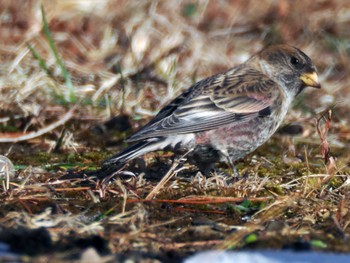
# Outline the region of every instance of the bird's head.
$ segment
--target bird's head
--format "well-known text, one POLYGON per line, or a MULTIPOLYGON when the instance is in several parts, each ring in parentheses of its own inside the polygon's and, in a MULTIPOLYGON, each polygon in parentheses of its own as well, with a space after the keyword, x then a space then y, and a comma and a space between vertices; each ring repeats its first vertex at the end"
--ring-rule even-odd
POLYGON ((286 45, 275 45, 267 48, 258 53, 257 57, 262 71, 282 86, 288 94, 295 96, 301 92, 306 87, 320 88, 321 86, 318 79, 317 70, 311 59, 303 52, 297 48, 286 45))

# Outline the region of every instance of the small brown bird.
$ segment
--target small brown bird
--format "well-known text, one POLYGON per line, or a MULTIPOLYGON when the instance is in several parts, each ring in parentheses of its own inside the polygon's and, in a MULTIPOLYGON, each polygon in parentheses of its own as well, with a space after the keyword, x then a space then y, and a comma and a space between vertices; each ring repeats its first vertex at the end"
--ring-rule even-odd
POLYGON ((248 61, 225 72, 209 77, 198 82, 185 91, 166 106, 157 114, 155 118, 128 139, 127 142, 137 142, 106 161, 103 165, 123 164, 148 152, 170 148, 170 149, 193 150, 203 161, 208 163, 215 156, 223 157, 234 168, 234 162, 242 158, 253 151, 269 139, 279 127, 295 97, 307 86, 320 88, 316 68, 309 57, 299 49, 286 45, 278 45, 269 47, 253 56, 248 61))

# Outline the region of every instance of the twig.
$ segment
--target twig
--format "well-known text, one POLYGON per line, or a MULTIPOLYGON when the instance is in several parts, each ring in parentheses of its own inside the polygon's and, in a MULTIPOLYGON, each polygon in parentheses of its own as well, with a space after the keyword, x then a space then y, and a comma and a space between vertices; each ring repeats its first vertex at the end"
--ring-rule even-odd
POLYGON ((329 161, 330 157, 330 151, 329 144, 326 137, 329 129, 330 128, 332 111, 330 108, 327 112, 317 119, 317 131, 321 140, 321 151, 322 157, 324 158, 326 165, 329 161), (321 120, 326 117, 325 116, 326 114, 328 115, 326 121, 324 130, 322 132, 321 124, 321 120))
POLYGON ((189 154, 192 150, 192 149, 188 151, 181 157, 181 158, 175 161, 172 166, 166 174, 153 190, 149 193, 145 199, 148 200, 150 200, 154 198, 154 197, 159 191, 171 178, 177 174, 177 171, 175 171, 178 166, 182 161, 183 158, 189 154))
POLYGON ((16 142, 29 140, 40 136, 53 130, 67 122, 67 121, 73 117, 73 112, 75 109, 75 107, 74 107, 69 111, 61 118, 56 122, 53 123, 46 127, 35 132, 32 132, 18 137, 12 138, 0 137, 0 143, 14 143, 16 142))
POLYGON ((194 247, 199 247, 203 246, 207 247, 209 246, 218 245, 222 243, 222 240, 208 240, 206 241, 199 241, 189 242, 173 243, 163 244, 163 247, 167 249, 176 250, 183 248, 188 247, 192 249, 194 247))
POLYGON ((326 166, 328 174, 329 172, 329 177, 324 179, 323 183, 324 183, 328 181, 332 178, 334 174, 337 169, 334 157, 330 155, 330 150, 329 143, 327 140, 327 136, 331 123, 332 113, 332 109, 329 109, 328 111, 319 118, 317 120, 317 131, 321 140, 321 154, 324 159, 326 166), (324 130, 322 130, 321 125, 321 119, 326 118, 324 130))
POLYGON ((84 191, 92 189, 89 187, 76 187, 74 188, 55 188, 53 189, 57 192, 62 192, 77 191, 84 191))
POLYGON ((224 197, 202 196, 196 196, 194 197, 187 197, 175 200, 162 199, 152 200, 147 199, 137 200, 129 200, 126 202, 131 203, 146 203, 150 202, 163 203, 170 203, 189 204, 216 204, 232 202, 242 202, 248 200, 252 202, 263 202, 268 201, 273 199, 273 197, 254 197, 250 198, 244 197, 224 197))
POLYGON ((303 195, 304 196, 306 195, 306 191, 307 191, 310 173, 310 169, 308 157, 306 149, 306 147, 304 147, 304 153, 307 169, 307 173, 304 184, 303 195))

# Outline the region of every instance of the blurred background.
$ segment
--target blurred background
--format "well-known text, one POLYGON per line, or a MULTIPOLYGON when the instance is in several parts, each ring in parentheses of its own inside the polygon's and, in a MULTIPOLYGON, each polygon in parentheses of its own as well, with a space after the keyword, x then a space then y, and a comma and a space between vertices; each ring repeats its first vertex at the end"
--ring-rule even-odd
POLYGON ((136 117, 147 118, 152 115, 165 103, 194 82, 243 62, 254 53, 271 44, 286 43, 300 48, 314 60, 318 68, 323 88, 316 96, 305 101, 305 106, 318 112, 333 104, 337 104, 336 112, 343 121, 348 121, 347 114, 349 102, 348 68, 350 44, 349 39, 350 3, 344 0, 332 1, 323 0, 315 1, 263 1, 229 0, 211 1, 207 0, 195 1, 135 1, 117 0, 85 1, 81 0, 49 1, 21 1, 1 0, 0 5, 0 58, 1 116, 7 111, 26 116, 37 115, 49 105, 57 105, 57 100, 67 98, 67 88, 61 76, 61 70, 51 50, 42 29, 43 25, 40 8, 42 3, 47 18, 47 22, 59 54, 71 76, 76 98, 84 101, 89 113, 97 117, 108 118, 122 112, 136 117), (27 47, 28 43, 45 60, 51 76, 40 67, 27 47))

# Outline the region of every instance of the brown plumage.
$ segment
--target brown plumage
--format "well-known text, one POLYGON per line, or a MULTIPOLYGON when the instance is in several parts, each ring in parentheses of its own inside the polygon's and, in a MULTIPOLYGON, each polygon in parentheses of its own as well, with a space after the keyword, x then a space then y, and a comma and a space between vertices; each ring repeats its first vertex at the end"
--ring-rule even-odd
POLYGON ((103 165, 119 164, 127 162, 148 152, 168 148, 186 150, 193 149, 195 153, 207 162, 206 154, 211 159, 213 154, 222 157, 231 164, 253 151, 272 136, 283 120, 294 98, 307 86, 320 88, 315 67, 310 58, 297 48, 285 45, 279 45, 270 47, 253 56, 246 62, 223 73, 212 76, 196 83, 172 101, 159 112, 154 119, 127 140, 136 143, 106 161, 103 165))

